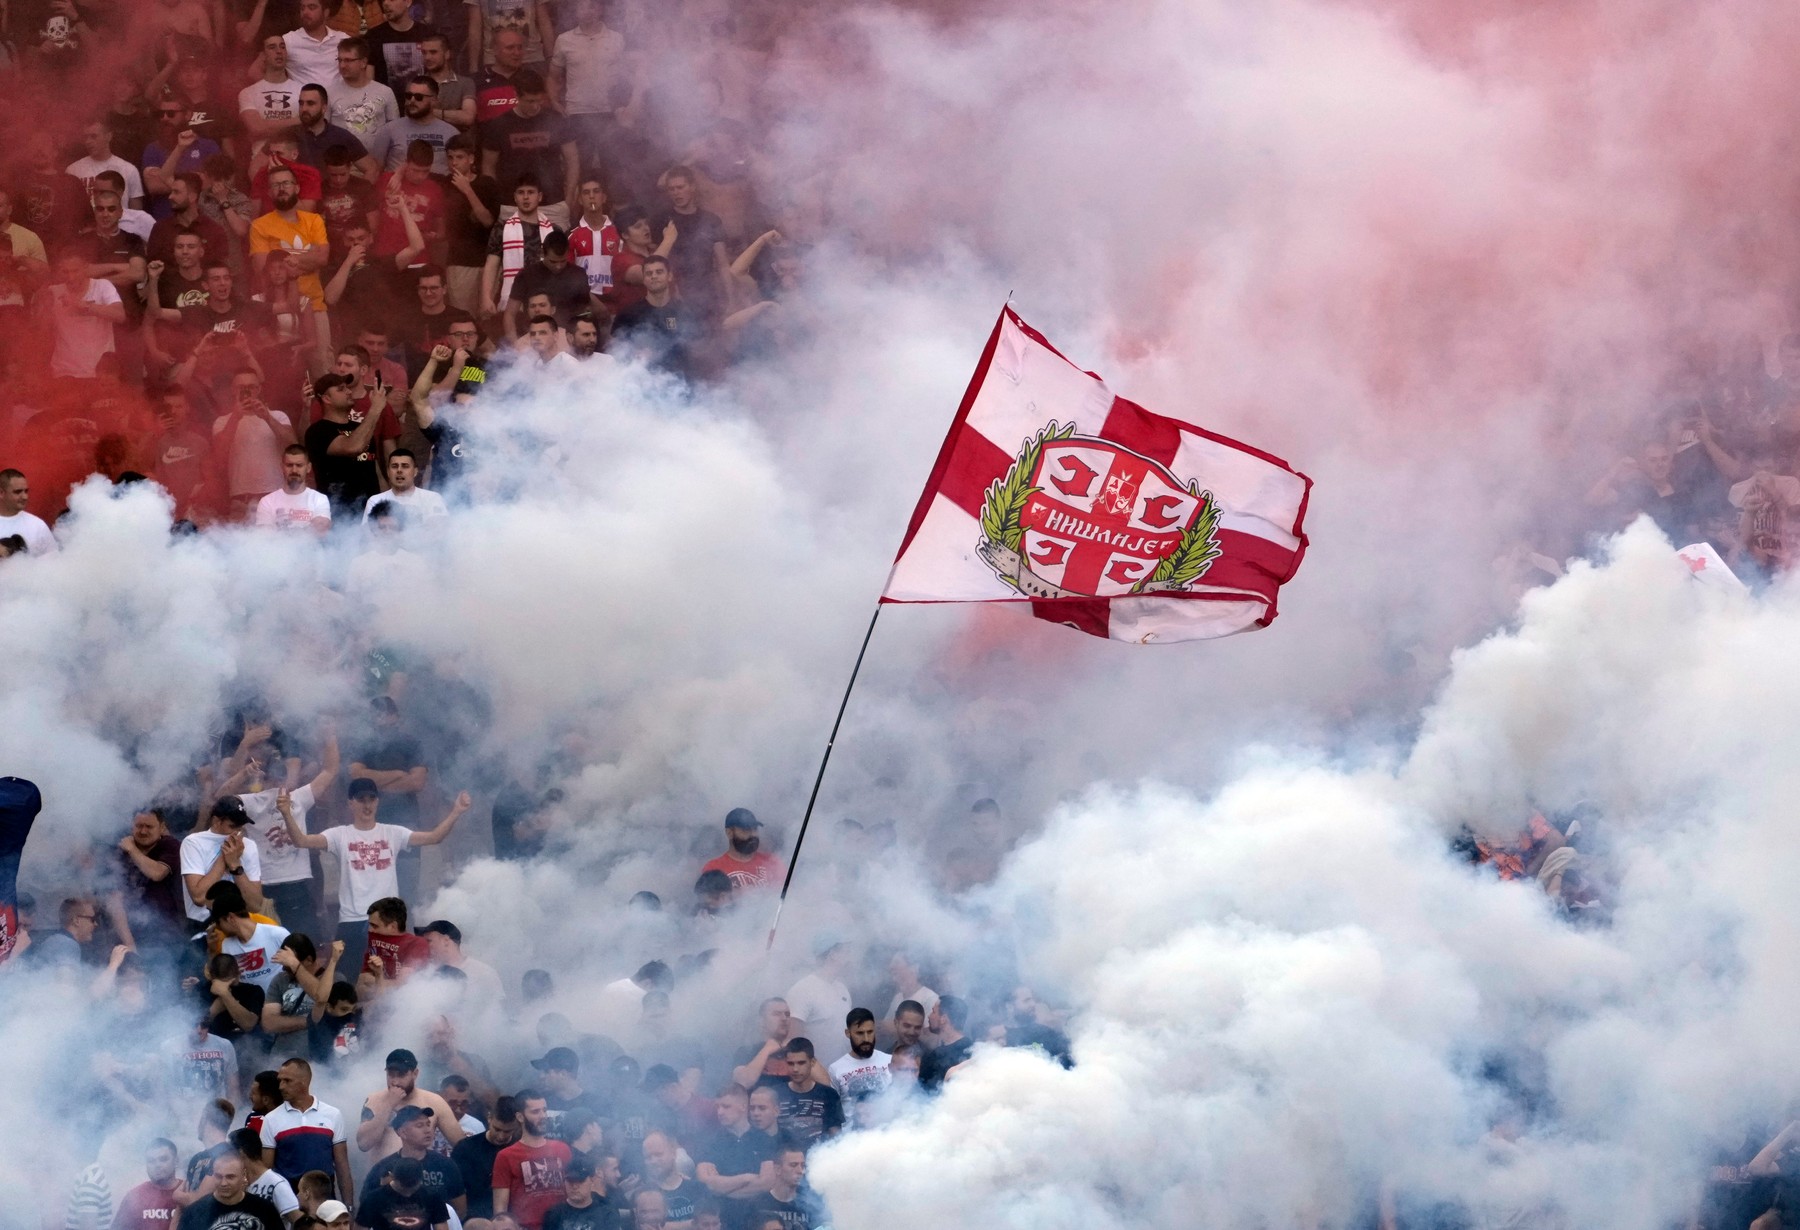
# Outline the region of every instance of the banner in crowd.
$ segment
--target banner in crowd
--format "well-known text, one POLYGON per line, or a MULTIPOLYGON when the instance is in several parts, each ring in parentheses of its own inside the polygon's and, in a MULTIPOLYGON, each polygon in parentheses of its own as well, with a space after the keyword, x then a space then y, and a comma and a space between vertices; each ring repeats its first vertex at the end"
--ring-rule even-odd
POLYGON ((1143 644, 1216 638, 1265 626, 1275 618, 1280 587, 1295 575, 1307 548, 1302 526, 1312 481, 1279 459, 1178 418, 1152 412, 1112 394, 1099 377, 1076 367, 1009 308, 1003 310, 916 507, 881 600, 885 602, 1031 602, 1035 615, 1100 637, 1143 644))
POLYGON ((0 964, 11 956, 18 937, 17 878, 23 848, 33 824, 41 809, 41 797, 38 787, 30 781, 13 777, 0 778, 0 964))

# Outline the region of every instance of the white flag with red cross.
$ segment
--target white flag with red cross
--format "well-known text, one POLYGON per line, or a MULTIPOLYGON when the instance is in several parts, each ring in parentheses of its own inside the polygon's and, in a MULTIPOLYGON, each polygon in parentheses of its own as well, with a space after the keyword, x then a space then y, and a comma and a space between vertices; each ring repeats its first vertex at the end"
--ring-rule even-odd
POLYGON ((1008 307, 995 328, 912 517, 882 598, 882 602, 1030 602, 1037 617, 1063 623, 1093 635, 1138 644, 1217 638, 1265 626, 1275 618, 1280 587, 1297 572, 1307 545, 1302 526, 1312 481, 1279 459, 1175 417, 1153 413, 1112 394, 1098 376, 1075 367, 1008 307))

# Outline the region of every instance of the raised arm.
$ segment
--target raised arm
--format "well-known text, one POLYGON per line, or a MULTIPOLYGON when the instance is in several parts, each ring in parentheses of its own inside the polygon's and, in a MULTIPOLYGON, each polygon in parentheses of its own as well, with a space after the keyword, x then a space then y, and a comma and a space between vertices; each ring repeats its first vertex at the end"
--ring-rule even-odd
POLYGON ((324 835, 305 832, 300 827, 294 815, 289 794, 284 790, 279 793, 277 799, 277 807, 289 837, 296 847, 308 849, 328 849, 328 842, 324 835))
POLYGON ((327 733, 322 765, 320 773, 313 778, 309 785, 315 797, 329 787, 339 771, 341 760, 338 740, 335 729, 329 729, 327 733))
POLYGON ((409 838, 409 846, 425 846, 438 844, 446 839, 462 814, 468 810, 471 804, 471 797, 466 790, 459 794, 444 818, 439 824, 429 831, 413 831, 409 838))

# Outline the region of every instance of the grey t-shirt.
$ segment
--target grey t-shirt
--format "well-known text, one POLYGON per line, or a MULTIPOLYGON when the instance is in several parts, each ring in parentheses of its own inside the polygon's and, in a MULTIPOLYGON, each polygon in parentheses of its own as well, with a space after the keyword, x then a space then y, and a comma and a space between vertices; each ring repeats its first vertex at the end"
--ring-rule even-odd
POLYGON ((397 170, 404 164, 407 148, 413 140, 425 140, 434 148, 433 174, 448 175, 448 167, 445 149, 446 143, 457 134, 457 128, 444 121, 435 119, 422 122, 403 117, 383 125, 366 143, 369 152, 387 173, 397 170))

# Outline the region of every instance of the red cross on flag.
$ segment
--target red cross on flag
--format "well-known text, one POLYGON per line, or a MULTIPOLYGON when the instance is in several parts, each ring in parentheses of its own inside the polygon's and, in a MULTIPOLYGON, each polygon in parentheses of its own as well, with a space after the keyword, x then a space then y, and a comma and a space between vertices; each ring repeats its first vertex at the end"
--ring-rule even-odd
POLYGON ((1279 587, 1295 575, 1306 549, 1303 520, 1312 481, 1279 459, 1180 419, 1151 412, 1112 394, 1098 376, 1075 367, 1008 307, 1001 315, 916 507, 882 598, 882 602, 1031 602, 1035 615, 1100 637, 1137 643, 1160 643, 1220 637, 1264 626, 1276 618, 1279 587))

